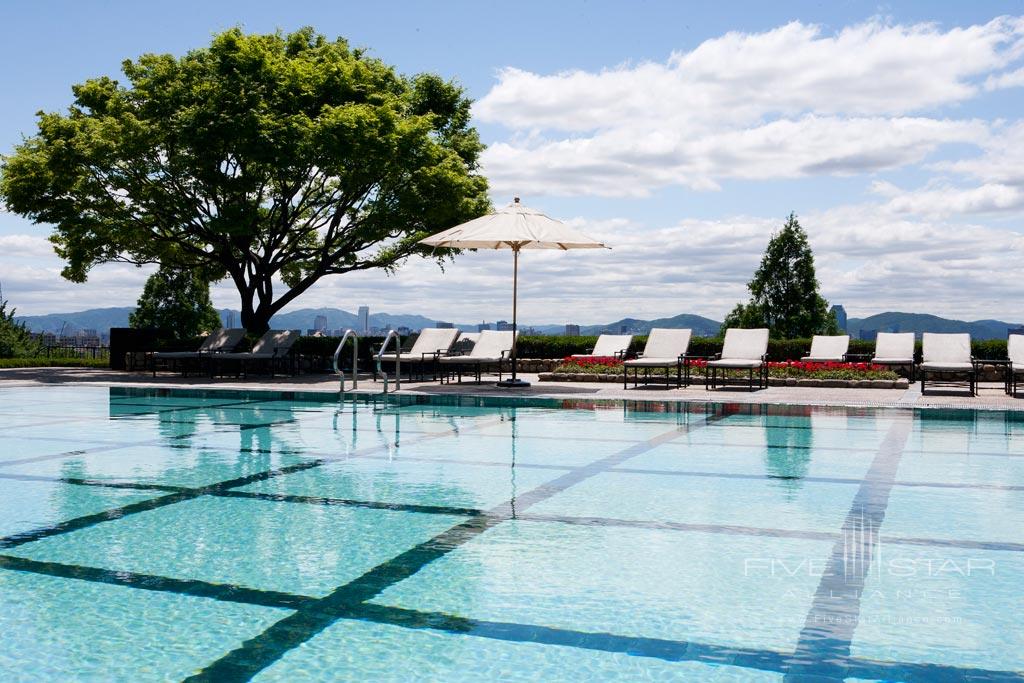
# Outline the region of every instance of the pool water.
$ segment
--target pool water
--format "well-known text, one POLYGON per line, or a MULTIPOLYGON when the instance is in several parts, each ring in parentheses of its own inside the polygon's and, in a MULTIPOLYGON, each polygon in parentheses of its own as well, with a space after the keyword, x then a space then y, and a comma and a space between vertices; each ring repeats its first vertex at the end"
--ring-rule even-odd
POLYGON ((713 404, 606 403, 425 397, 332 401, 307 395, 58 387, 0 389, 0 681, 471 681, 1024 680, 1024 413, 880 410, 713 404))

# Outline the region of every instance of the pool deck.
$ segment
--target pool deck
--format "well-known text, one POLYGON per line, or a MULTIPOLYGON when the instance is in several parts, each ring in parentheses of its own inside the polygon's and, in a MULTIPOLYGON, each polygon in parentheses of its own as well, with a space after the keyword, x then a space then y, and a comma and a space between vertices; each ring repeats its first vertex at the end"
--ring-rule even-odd
MULTIPOLYGON (((528 389, 496 388, 493 377, 478 385, 472 382, 442 385, 437 382, 403 382, 401 393, 426 395, 513 396, 572 399, 672 401, 873 407, 920 408, 933 407, 1024 411, 1024 398, 1012 398, 1005 394, 1001 383, 981 383, 977 397, 969 397, 965 391, 929 389, 929 395, 922 397, 919 383, 912 384, 908 389, 871 389, 795 387, 773 387, 753 392, 735 388, 706 391, 701 383, 680 390, 654 386, 623 389, 621 384, 586 382, 539 382, 536 374, 521 374, 522 378, 533 383, 528 389)), ((148 373, 131 373, 101 369, 69 368, 0 369, 0 389, 6 386, 66 385, 121 386, 202 389, 259 390, 338 393, 338 378, 327 374, 315 374, 276 378, 254 377, 244 380, 231 378, 183 377, 164 372, 154 378, 148 373)), ((384 382, 374 381, 368 376, 360 378, 358 393, 380 394, 384 382)))

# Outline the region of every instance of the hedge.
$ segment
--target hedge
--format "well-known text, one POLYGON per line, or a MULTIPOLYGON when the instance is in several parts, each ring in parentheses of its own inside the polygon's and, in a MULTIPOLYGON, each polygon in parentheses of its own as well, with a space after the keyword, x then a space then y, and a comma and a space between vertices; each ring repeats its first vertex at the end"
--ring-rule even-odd
MULTIPOLYGON (((575 354, 591 353, 598 336, 574 336, 524 335, 519 338, 518 351, 519 358, 540 359, 558 359, 575 354)), ((324 365, 328 364, 339 342, 339 337, 304 337, 299 338, 293 349, 296 354, 322 358, 324 365)), ((771 361, 797 360, 806 355, 811 345, 811 339, 797 339, 793 340, 769 339, 768 356, 771 361)), ((1005 340, 972 341, 972 351, 976 358, 991 359, 1005 359, 1007 355, 1005 340)), ((722 348, 722 337, 692 337, 689 349, 691 354, 699 356, 709 356, 719 353, 722 348)), ((362 368, 371 368, 373 354, 384 341, 384 337, 367 337, 359 339, 359 363, 362 368)), ((160 350, 195 350, 202 342, 202 337, 184 340, 162 341, 159 345, 160 350)), ((873 340, 851 339, 848 353, 873 355, 875 344, 873 340)), ((646 335, 634 337, 629 349, 631 356, 643 351, 647 339, 646 335)), ((340 356, 346 366, 350 363, 351 350, 347 347, 340 356)), ((243 350, 250 347, 259 336, 252 335, 240 346, 243 350)), ((916 345, 916 359, 921 360, 921 344, 919 340, 916 345)), ((411 338, 404 338, 403 343, 408 347, 411 338)))
POLYGON ((10 358, 0 359, 0 369, 45 367, 103 368, 109 368, 109 359, 77 358, 61 358, 34 357, 30 358, 10 358))
MULTIPOLYGON (((561 358, 575 354, 585 354, 591 352, 596 341, 596 336, 565 337, 559 336, 522 336, 519 341, 518 350, 520 358, 542 358, 546 359, 561 358)), ((770 339, 768 347, 768 360, 774 361, 798 360, 810 351, 811 339, 796 339, 792 340, 770 339)), ((1007 355, 1007 341, 997 340, 972 340, 972 353, 977 359, 1005 359, 1007 355)), ((709 356, 722 352, 722 338, 706 337, 692 337, 689 350, 692 355, 709 356)), ((873 340, 851 339, 848 352, 852 354, 864 354, 870 357, 874 352, 875 344, 873 340)), ((646 342, 647 336, 634 336, 629 352, 633 354, 641 352, 646 342)), ((921 361, 921 341, 916 342, 916 359, 921 361)))

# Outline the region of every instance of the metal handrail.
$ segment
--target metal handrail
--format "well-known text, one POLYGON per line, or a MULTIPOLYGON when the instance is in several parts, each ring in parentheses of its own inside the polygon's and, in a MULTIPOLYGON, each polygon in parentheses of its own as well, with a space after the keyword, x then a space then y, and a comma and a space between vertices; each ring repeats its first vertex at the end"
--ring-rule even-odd
POLYGON ((384 379, 383 394, 388 394, 388 375, 382 371, 382 357, 392 339, 395 339, 395 345, 396 363, 395 370, 396 374, 395 381, 395 389, 400 391, 401 373, 400 367, 401 357, 401 341, 398 333, 394 330, 389 330, 385 339, 377 355, 376 364, 377 372, 383 375, 384 379))
POLYGON ((343 335, 333 355, 333 367, 334 373, 340 377, 340 392, 344 392, 344 373, 339 367, 339 356, 347 340, 351 337, 353 340, 352 365, 352 389, 356 389, 358 385, 358 372, 357 368, 358 358, 358 334, 352 329, 347 329, 343 335))

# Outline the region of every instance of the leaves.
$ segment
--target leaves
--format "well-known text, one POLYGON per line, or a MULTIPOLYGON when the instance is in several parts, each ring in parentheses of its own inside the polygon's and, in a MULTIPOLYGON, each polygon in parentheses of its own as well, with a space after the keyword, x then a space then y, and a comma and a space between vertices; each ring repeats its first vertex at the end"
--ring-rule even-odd
POLYGON ((759 267, 748 285, 752 297, 747 305, 738 304, 723 321, 723 330, 732 327, 752 328, 767 327, 778 337, 789 339, 810 337, 816 334, 833 334, 838 332, 838 327, 825 299, 820 296, 813 255, 806 233, 800 225, 795 214, 791 213, 780 231, 774 234, 769 242, 759 267))
POLYGON ((470 124, 470 101, 458 85, 430 73, 406 78, 381 61, 306 28, 290 34, 248 35, 236 28, 215 36, 210 45, 179 57, 149 54, 123 62, 125 83, 104 76, 73 86, 75 101, 67 112, 41 114, 37 133, 23 142, 0 168, 0 194, 10 210, 55 228, 52 237, 69 279, 83 282, 93 266, 106 262, 159 263, 175 269, 197 269, 230 277, 240 292, 244 324, 257 331, 279 310, 325 275, 377 268, 394 269, 412 254, 431 255, 417 240, 489 211, 486 180, 476 171, 482 144, 470 124), (291 288, 274 297, 273 280, 281 279, 291 288))

